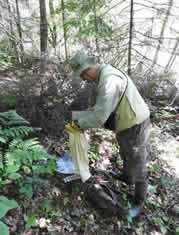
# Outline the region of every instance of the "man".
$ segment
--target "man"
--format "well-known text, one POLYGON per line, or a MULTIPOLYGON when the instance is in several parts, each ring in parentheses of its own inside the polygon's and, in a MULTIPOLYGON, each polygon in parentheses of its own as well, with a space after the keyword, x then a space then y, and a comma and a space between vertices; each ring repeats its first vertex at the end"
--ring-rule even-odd
POLYGON ((108 128, 115 131, 120 148, 120 155, 123 161, 123 172, 118 174, 112 171, 112 176, 129 184, 135 184, 134 202, 130 213, 133 218, 139 215, 146 197, 147 189, 147 169, 146 165, 147 157, 147 146, 149 143, 150 129, 151 125, 149 117, 150 113, 148 107, 139 93, 129 76, 120 70, 113 67, 111 65, 99 64, 95 62, 95 58, 92 56, 88 56, 84 51, 80 51, 70 60, 70 64, 73 71, 72 76, 74 78, 80 77, 82 80, 90 82, 96 82, 98 85, 98 94, 96 100, 96 104, 94 109, 90 111, 72 111, 72 119, 82 128, 108 128))

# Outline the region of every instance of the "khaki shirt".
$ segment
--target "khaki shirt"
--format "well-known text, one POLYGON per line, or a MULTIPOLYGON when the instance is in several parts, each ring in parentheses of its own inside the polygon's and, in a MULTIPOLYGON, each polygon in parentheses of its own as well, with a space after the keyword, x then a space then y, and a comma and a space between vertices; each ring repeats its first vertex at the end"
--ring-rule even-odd
POLYGON ((133 126, 142 122, 148 118, 150 114, 149 109, 130 78, 126 74, 110 65, 100 65, 100 72, 98 84, 98 93, 96 101, 95 109, 92 111, 72 111, 72 119, 77 120, 81 128, 103 128, 104 124, 107 120, 112 112, 115 112, 115 132, 117 133, 121 131, 129 128, 133 126), (127 83, 127 89, 125 91, 126 85, 127 83), (123 98, 122 96, 125 90, 123 98), (120 103, 121 96, 122 99, 120 103))

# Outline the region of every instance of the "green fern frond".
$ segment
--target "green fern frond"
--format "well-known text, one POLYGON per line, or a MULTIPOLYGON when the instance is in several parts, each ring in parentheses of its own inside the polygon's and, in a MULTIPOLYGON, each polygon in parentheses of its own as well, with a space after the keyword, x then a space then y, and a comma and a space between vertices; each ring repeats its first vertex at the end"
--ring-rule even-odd
POLYGON ((19 138, 15 138, 9 145, 9 147, 8 151, 5 156, 8 164, 16 163, 20 164, 21 163, 25 165, 29 165, 28 164, 32 165, 34 163, 32 162, 37 162, 43 160, 55 159, 55 157, 47 152, 40 143, 37 138, 33 138, 28 140, 23 140, 19 138))
POLYGON ((11 151, 16 149, 27 150, 36 150, 37 148, 42 149, 43 147, 41 146, 39 140, 38 142, 38 138, 34 137, 36 138, 32 138, 27 140, 22 140, 21 138, 17 138, 13 139, 13 140, 9 145, 9 150, 11 150, 11 151))
POLYGON ((36 150, 38 147, 38 149, 42 149, 44 147, 41 146, 39 141, 37 137, 33 138, 23 141, 25 142, 23 144, 27 149, 32 150, 36 150))
POLYGON ((29 122, 23 118, 23 117, 18 114, 17 114, 16 110, 11 110, 6 112, 0 113, 0 120, 4 125, 9 126, 22 124, 21 125, 29 124, 29 122))
POLYGON ((18 137, 22 137, 27 136, 30 132, 34 132, 34 128, 26 126, 19 126, 15 127, 11 127, 4 130, 4 135, 8 137, 14 137, 12 138, 18 137))
POLYGON ((5 136, 1 136, 0 134, 0 143, 3 143, 4 144, 8 142, 8 138, 5 136))
POLYGON ((43 174, 48 173, 52 173, 56 168, 56 156, 49 154, 43 147, 38 140, 38 138, 32 138, 27 140, 23 140, 23 137, 29 135, 30 132, 38 131, 42 128, 33 128, 26 125, 30 123, 24 119, 24 118, 17 114, 15 110, 11 110, 11 111, 0 113, 0 148, 1 146, 0 153, 0 169, 4 169, 2 171, 3 175, 7 176, 12 173, 16 173, 21 169, 25 169, 24 167, 28 168, 38 174, 43 173, 43 174))
POLYGON ((17 150, 11 151, 6 152, 5 156, 7 164, 7 165, 11 165, 15 164, 19 165, 23 164, 27 165, 33 161, 31 158, 31 154, 27 151, 19 149, 15 149, 17 150))
POLYGON ((4 119, 0 117, 0 124, 5 126, 6 124, 7 126, 7 121, 4 120, 4 119))

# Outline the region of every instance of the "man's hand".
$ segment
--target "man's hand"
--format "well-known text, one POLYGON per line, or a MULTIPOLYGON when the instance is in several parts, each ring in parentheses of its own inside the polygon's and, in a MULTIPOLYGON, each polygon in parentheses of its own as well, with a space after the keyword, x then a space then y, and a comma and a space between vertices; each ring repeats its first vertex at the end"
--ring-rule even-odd
POLYGON ((72 133, 78 133, 80 131, 76 123, 74 122, 76 121, 72 121, 72 123, 67 123, 69 124, 65 125, 66 130, 72 133))
POLYGON ((71 124, 72 127, 76 129, 80 129, 80 125, 79 127, 78 122, 77 120, 73 120, 71 124))

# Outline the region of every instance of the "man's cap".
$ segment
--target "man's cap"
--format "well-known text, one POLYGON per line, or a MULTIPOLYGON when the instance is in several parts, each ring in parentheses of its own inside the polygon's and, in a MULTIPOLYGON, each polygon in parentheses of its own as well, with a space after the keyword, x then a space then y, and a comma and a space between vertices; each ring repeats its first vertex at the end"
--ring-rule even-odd
POLYGON ((95 57, 93 56, 88 56, 87 53, 86 53, 82 50, 81 50, 77 52, 72 58, 69 62, 70 65, 73 71, 72 75, 70 76, 73 78, 79 78, 81 73, 85 70, 91 67, 96 64, 95 59, 95 57))

